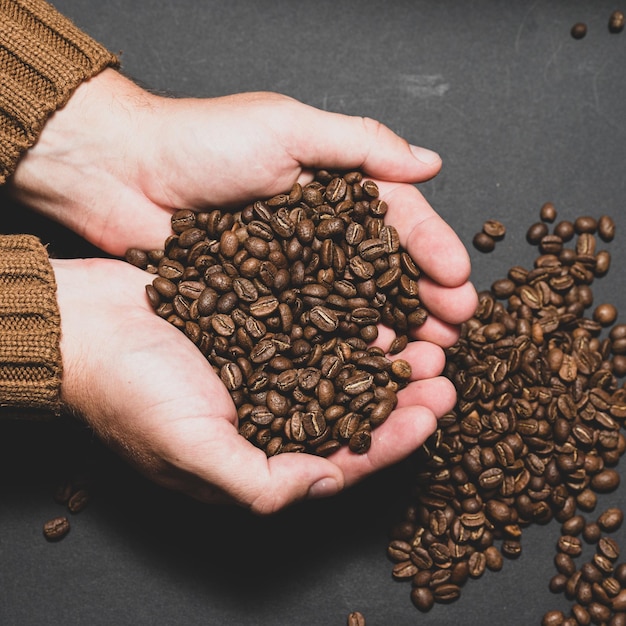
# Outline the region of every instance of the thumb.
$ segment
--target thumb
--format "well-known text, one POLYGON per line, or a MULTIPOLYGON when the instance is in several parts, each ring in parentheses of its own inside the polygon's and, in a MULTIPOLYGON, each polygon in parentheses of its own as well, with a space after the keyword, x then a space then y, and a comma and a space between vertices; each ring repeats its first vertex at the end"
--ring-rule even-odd
POLYGON ((382 180, 404 182, 419 182, 430 179, 438 173, 441 167, 441 158, 436 152, 410 144, 383 124, 371 118, 338 114, 324 111, 299 103, 301 108, 295 109, 293 123, 282 126, 294 135, 290 152, 304 167, 313 168, 361 169, 369 175, 382 180))

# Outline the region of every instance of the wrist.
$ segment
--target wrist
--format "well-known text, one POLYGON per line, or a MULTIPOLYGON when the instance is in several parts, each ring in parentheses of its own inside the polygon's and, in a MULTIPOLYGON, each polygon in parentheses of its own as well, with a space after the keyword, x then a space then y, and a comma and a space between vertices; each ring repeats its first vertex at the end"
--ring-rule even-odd
POLYGON ((45 124, 36 143, 29 149, 21 160, 8 184, 8 191, 21 203, 67 226, 79 234, 93 240, 87 231, 92 225, 98 205, 103 188, 114 186, 114 179, 138 166, 135 145, 138 112, 144 112, 152 107, 153 97, 110 67, 81 84, 74 92, 66 104, 51 115, 45 124))

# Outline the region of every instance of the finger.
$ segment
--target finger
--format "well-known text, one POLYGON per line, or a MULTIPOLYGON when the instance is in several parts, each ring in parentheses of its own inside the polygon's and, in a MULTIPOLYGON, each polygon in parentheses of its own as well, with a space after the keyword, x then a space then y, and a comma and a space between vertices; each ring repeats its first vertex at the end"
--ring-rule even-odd
POLYGON ((437 214, 418 190, 413 185, 388 183, 377 181, 381 197, 389 205, 385 221, 398 230, 401 244, 424 272, 434 280, 444 286, 457 287, 468 281, 471 269, 469 256, 462 242, 450 226, 437 214))
POLYGON ((459 326, 448 324, 439 319, 434 316, 429 316, 423 325, 415 329, 410 331, 411 336, 415 339, 434 343, 443 348, 448 348, 455 344, 460 335, 460 331, 459 326))
POLYGON ((419 292, 420 298, 430 314, 449 324, 459 324, 468 320, 475 312, 478 302, 477 293, 472 283, 466 282, 460 286, 451 288, 444 287, 424 275, 419 282, 419 292))
POLYGON ((438 418, 442 416, 453 409, 456 401, 457 396, 455 388, 452 382, 447 378, 443 376, 438 376, 434 378, 412 382, 398 393, 398 408, 409 408, 413 406, 426 406, 438 418))
POLYGON ((438 154, 430 150, 411 145, 384 125, 373 119, 327 112, 297 102, 291 116, 283 126, 287 129, 291 155, 306 167, 313 168, 358 169, 382 180, 412 182, 425 181, 435 176, 441 167, 441 159, 438 154))
POLYGON ((211 485, 223 491, 240 504, 259 514, 273 513, 304 497, 326 497, 343 489, 344 481, 341 470, 327 459, 309 454, 286 453, 277 455, 268 459, 265 453, 242 437, 232 425, 223 420, 211 420, 211 435, 201 447, 195 446, 195 455, 184 463, 184 470, 198 476, 211 485))
POLYGON ((412 369, 411 380, 430 379, 440 375, 445 365, 445 355, 442 349, 438 346, 430 342, 424 341, 415 341, 409 343, 405 349, 396 355, 388 355, 391 360, 402 358, 410 363, 412 369))
POLYGON ((436 429, 436 418, 432 411, 423 406, 409 406, 396 409, 382 425, 372 431, 372 443, 370 449, 364 454, 355 454, 345 447, 329 458, 343 471, 346 486, 357 482, 366 476, 383 468, 394 464, 405 458, 421 446, 424 442, 436 429))

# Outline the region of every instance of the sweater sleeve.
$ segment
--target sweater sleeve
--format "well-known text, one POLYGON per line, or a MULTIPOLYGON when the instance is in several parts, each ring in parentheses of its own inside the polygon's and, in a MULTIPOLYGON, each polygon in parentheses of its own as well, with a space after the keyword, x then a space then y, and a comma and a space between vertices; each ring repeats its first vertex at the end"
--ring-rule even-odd
POLYGON ((79 84, 95 75, 108 66, 116 67, 118 63, 116 57, 76 27, 71 21, 60 14, 50 5, 42 0, 0 0, 0 186, 13 173, 19 159, 35 142, 50 114, 64 105, 79 84))
POLYGON ((29 235, 0 235, 0 406, 41 411, 58 414, 60 410, 61 361, 60 348, 60 320, 56 296, 56 284, 53 271, 45 248, 36 237, 29 235))

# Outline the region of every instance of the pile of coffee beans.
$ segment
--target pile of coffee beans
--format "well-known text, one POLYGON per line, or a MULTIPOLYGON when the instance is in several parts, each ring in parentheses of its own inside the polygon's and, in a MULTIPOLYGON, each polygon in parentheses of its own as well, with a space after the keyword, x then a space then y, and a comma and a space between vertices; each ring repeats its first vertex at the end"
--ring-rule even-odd
MULTIPOLYGON (((499 571, 505 558, 514 559, 521 555, 523 529, 531 524, 545 524, 554 519, 570 525, 578 510, 591 511, 597 504, 597 494, 615 491, 621 480, 615 466, 626 448, 626 439, 621 431, 626 415, 626 391, 616 379, 625 373, 626 324, 614 325, 618 311, 609 303, 593 306, 592 282, 610 269, 610 253, 596 249, 599 240, 610 241, 616 232, 613 220, 605 215, 598 220, 586 217, 548 227, 557 218, 553 204, 542 207, 541 220, 529 228, 526 239, 539 249, 532 268, 514 266, 487 291, 480 293, 476 314, 463 327, 460 340, 448 352, 446 374, 455 384, 459 398, 454 410, 440 419, 438 429, 415 455, 414 491, 402 521, 393 528, 388 549, 394 579, 412 581, 411 600, 420 611, 429 611, 435 604, 456 601, 466 580, 479 578, 486 570, 499 571)), ((559 543, 561 552, 571 551, 578 542, 571 533, 559 543)))
POLYGON ((410 382, 411 364, 400 358, 390 358, 382 349, 372 346, 381 323, 394 329, 397 336, 389 352, 395 356, 407 345, 411 328, 422 325, 428 315, 419 298, 420 270, 400 244, 397 230, 383 221, 388 208, 373 181, 364 180, 360 172, 336 174, 318 170, 314 180, 306 185, 294 184, 289 192, 251 203, 237 213, 217 209, 203 214, 181 209, 171 217, 173 233, 160 251, 128 250, 126 260, 158 274, 145 290, 157 314, 184 332, 206 357, 230 393, 238 412, 240 434, 271 456, 280 452, 306 452, 326 456, 345 445, 358 454, 369 450, 372 429, 383 423, 397 404, 396 392, 410 382))

